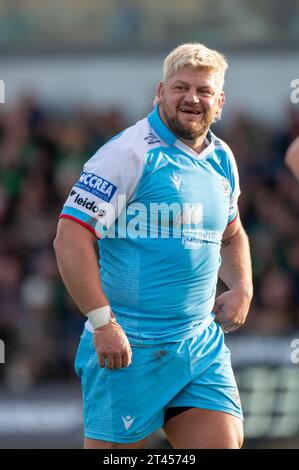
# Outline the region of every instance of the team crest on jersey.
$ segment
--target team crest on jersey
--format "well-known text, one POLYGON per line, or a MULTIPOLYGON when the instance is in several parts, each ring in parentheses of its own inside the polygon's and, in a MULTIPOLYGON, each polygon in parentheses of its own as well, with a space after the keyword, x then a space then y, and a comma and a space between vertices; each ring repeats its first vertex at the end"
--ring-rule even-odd
POLYGON ((113 196, 117 188, 117 187, 110 182, 101 177, 91 173, 82 172, 80 176, 79 181, 74 186, 84 190, 105 201, 109 203, 113 196))
POLYGON ((228 180, 226 178, 222 178, 221 181, 223 186, 224 194, 227 197, 229 197, 230 193, 230 186, 228 180))
POLYGON ((149 144, 161 143, 161 141, 155 134, 151 133, 150 133, 143 139, 149 144))
POLYGON ((203 220, 203 208, 202 203, 196 203, 192 204, 186 203, 181 211, 177 214, 176 218, 176 222, 179 226, 181 224, 185 225, 185 224, 189 225, 193 224, 194 225, 202 224, 203 220))

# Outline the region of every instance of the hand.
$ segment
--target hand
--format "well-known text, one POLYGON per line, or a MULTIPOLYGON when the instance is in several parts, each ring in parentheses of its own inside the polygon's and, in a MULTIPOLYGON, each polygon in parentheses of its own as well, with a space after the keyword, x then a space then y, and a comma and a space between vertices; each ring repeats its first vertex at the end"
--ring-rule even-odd
POLYGON ((119 324, 113 318, 110 323, 95 330, 93 337, 94 342, 98 357, 98 361, 101 368, 105 368, 105 360, 107 357, 107 366, 109 369, 127 367, 131 364, 132 352, 127 336, 119 324))
POLYGON ((233 332, 234 331, 244 324, 247 316, 251 301, 252 295, 248 293, 245 289, 240 288, 236 288, 225 292, 216 298, 213 310, 215 314, 215 321, 219 323, 225 333, 233 332))

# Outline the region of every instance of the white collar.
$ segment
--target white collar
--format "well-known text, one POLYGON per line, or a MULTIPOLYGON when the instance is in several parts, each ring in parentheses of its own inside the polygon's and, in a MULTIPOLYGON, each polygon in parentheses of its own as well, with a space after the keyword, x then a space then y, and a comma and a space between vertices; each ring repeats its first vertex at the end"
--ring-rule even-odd
POLYGON ((211 138, 211 142, 210 142, 207 137, 206 137, 205 141, 206 147, 199 153, 192 149, 180 140, 178 139, 176 140, 175 145, 177 147, 189 155, 196 159, 200 160, 204 158, 209 154, 210 154, 213 149, 214 146, 211 138))

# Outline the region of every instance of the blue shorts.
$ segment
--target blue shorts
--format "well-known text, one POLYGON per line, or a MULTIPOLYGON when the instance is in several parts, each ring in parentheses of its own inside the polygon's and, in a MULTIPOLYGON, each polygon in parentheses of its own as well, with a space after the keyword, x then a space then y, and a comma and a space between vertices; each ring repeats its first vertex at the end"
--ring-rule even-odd
POLYGON ((202 333, 195 337, 176 342, 145 346, 132 346, 132 364, 126 368, 117 369, 99 368, 92 333, 84 329, 78 349, 75 362, 75 370, 82 384, 85 437, 118 443, 129 443, 141 440, 163 426, 165 410, 170 407, 194 407, 222 411, 243 419, 238 390, 231 365, 230 352, 224 342, 224 336, 221 327, 213 321, 202 333))

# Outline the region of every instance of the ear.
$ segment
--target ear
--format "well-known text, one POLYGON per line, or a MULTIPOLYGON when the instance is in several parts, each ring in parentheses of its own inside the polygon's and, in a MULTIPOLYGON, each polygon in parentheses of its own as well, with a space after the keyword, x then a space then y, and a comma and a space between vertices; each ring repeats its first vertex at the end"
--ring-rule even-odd
POLYGON ((157 93, 158 103, 159 101, 163 95, 164 91, 164 85, 162 81, 160 81, 157 89, 157 93))
POLYGON ((225 96, 224 91, 221 91, 219 96, 218 98, 219 114, 221 110, 224 105, 225 101, 225 96))

